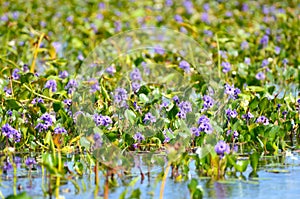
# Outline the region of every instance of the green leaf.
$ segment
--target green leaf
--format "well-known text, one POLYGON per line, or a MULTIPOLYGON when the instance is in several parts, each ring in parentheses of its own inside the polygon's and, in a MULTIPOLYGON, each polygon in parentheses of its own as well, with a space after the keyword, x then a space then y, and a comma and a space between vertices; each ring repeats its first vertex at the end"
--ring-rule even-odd
POLYGON ((125 118, 130 121, 131 124, 133 125, 135 121, 136 117, 135 113, 132 111, 128 109, 125 111, 125 118))
POLYGON ((58 112, 61 108, 62 107, 61 102, 54 102, 53 105, 53 110, 56 112, 58 112))
POLYGON ((31 199, 33 198, 29 196, 26 192, 21 192, 23 193, 20 193, 16 195, 10 195, 7 197, 5 198, 8 199, 31 199))
POLYGON ((21 107, 19 102, 18 102, 14 99, 8 99, 4 102, 6 102, 6 106, 10 109, 15 110, 17 110, 21 107))
POLYGON ((250 164, 254 172, 255 171, 257 170, 257 168, 259 160, 259 153, 255 152, 251 154, 250 157, 250 164))

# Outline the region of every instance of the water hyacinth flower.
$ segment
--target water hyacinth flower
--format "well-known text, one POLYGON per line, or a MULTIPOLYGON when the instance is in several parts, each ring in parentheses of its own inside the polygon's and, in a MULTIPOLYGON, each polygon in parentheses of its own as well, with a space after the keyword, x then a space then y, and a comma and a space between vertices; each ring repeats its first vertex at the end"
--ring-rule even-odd
POLYGON ((246 65, 250 65, 251 63, 251 59, 247 57, 245 57, 244 62, 246 65))
POLYGON ((51 79, 52 80, 48 80, 45 85, 44 88, 46 88, 52 91, 52 92, 56 92, 57 88, 57 86, 56 81, 51 79))
POLYGON ((269 124, 269 119, 267 117, 263 116, 259 116, 256 121, 257 123, 267 125, 269 124))
POLYGON ((239 88, 235 88, 234 85, 230 86, 230 85, 226 83, 225 85, 225 89, 224 93, 228 95, 229 97, 229 99, 236 99, 238 98, 238 94, 242 93, 241 92, 239 88))
POLYGON ((190 130, 192 134, 193 135, 197 137, 199 136, 201 131, 200 130, 200 129, 196 127, 192 127, 191 129, 190 127, 190 130))
POLYGON ((80 53, 77 57, 78 60, 83 61, 84 60, 84 56, 81 54, 80 53))
POLYGON ((174 16, 175 21, 179 22, 183 22, 183 20, 181 16, 177 14, 174 16))
POLYGON ((190 71, 190 65, 187 61, 183 60, 181 62, 180 60, 179 67, 185 71, 187 73, 191 72, 190 71))
POLYGON ((54 134, 66 134, 67 132, 65 128, 61 127, 56 127, 54 130, 54 134))
POLYGON ((12 73, 12 77, 14 80, 18 80, 20 77, 20 73, 19 75, 20 70, 16 68, 17 69, 14 69, 12 73))
POLYGON ((8 110, 7 113, 8 116, 11 117, 13 112, 10 110, 8 110))
POLYGON ((264 67, 269 65, 269 63, 268 59, 264 59, 262 62, 261 67, 264 67))
POLYGON ((58 76, 60 76, 58 77, 64 79, 68 77, 69 75, 67 71, 60 71, 58 76))
POLYGON ((219 54, 220 54, 222 58, 227 59, 228 57, 227 56, 227 52, 222 50, 219 50, 219 54))
POLYGON ((282 62, 284 65, 288 64, 288 59, 286 58, 284 58, 282 62))
POLYGON ((246 112, 248 113, 242 115, 242 118, 248 120, 254 117, 250 112, 246 112))
POLYGON ((37 163, 34 158, 28 157, 25 161, 26 166, 30 167, 31 169, 32 166, 37 164, 37 163))
POLYGON ((43 104, 44 102, 44 100, 42 98, 38 97, 36 98, 34 98, 31 102, 31 104, 35 105, 35 104, 39 103, 43 104))
POLYGON ((94 79, 96 78, 92 78, 88 81, 90 85, 90 90, 89 91, 90 93, 94 93, 99 90, 100 90, 100 88, 98 80, 94 79))
POLYGON ((70 99, 66 99, 62 102, 67 106, 70 107, 72 104, 72 100, 70 99))
POLYGON ((140 143, 141 141, 145 140, 144 136, 139 132, 135 133, 135 135, 133 137, 134 140, 140 143))
POLYGON ((8 139, 12 139, 16 142, 20 142, 21 137, 21 133, 15 129, 7 123, 3 125, 1 129, 2 135, 8 138, 8 139))
POLYGON ((104 116, 100 114, 94 114, 93 119, 94 117, 94 121, 97 126, 102 126, 106 127, 113 123, 111 118, 108 116, 104 116))
POLYGON ((171 99, 177 104, 179 104, 180 101, 178 96, 175 96, 171 99))
POLYGON ((276 55, 277 53, 277 55, 280 54, 281 48, 277 46, 276 45, 274 50, 276 55))
POLYGON ((132 84, 131 84, 133 92, 138 92, 138 91, 140 88, 141 87, 139 83, 137 82, 132 82, 132 84))
POLYGON ((211 36, 209 37, 213 36, 213 32, 209 30, 204 30, 203 33, 207 36, 211 36))
POLYGON ((183 2, 183 6, 184 6, 188 14, 192 14, 193 12, 193 3, 189 0, 184 0, 183 2))
POLYGON ((231 64, 227 62, 222 62, 221 65, 223 67, 222 72, 225 73, 229 72, 231 69, 231 64))
POLYGON ((2 170, 6 173, 10 170, 14 169, 13 168, 13 167, 12 163, 8 160, 7 160, 5 161, 4 162, 2 168, 2 170))
POLYGON ((52 120, 54 120, 50 114, 46 113, 42 115, 39 119, 41 122, 38 123, 35 127, 36 131, 37 129, 39 133, 40 132, 48 130, 52 125, 54 121, 52 120))
POLYGON ((211 134, 213 130, 211 124, 210 125, 210 120, 207 116, 203 115, 201 116, 200 117, 198 121, 199 127, 200 132, 205 132, 207 134, 211 134))
POLYGON ((135 68, 130 74, 130 79, 133 81, 142 81, 142 77, 139 69, 137 68, 135 68))
POLYGON ((249 48, 249 45, 247 41, 243 41, 240 46, 242 47, 240 48, 244 50, 249 48))
POLYGON ((204 23, 209 24, 210 22, 209 18, 209 14, 206 12, 204 12, 203 14, 202 12, 201 19, 204 23))
POLYGON ((154 52, 160 55, 163 55, 165 52, 164 48, 161 47, 161 46, 157 46, 154 48, 154 52))
POLYGON ((257 80, 264 80, 265 79, 265 75, 264 72, 258 72, 255 77, 256 77, 257 80))
POLYGON ((154 116, 149 112, 147 113, 146 113, 144 118, 143 121, 145 123, 149 121, 151 123, 155 123, 156 121, 156 117, 154 116))
POLYGON ((94 141, 93 145, 92 149, 93 147, 93 150, 101 147, 102 145, 102 141, 101 137, 99 133, 95 133, 93 137, 93 141, 94 141))
POLYGON ((226 115, 229 121, 231 118, 236 118, 237 116, 237 111, 236 110, 228 109, 224 112, 226 112, 226 115))
POLYGON ((24 64, 23 67, 23 72, 25 73, 29 72, 29 68, 28 64, 24 64))
POLYGON ((66 90, 68 90, 68 94, 72 94, 76 89, 78 85, 76 81, 77 80, 72 79, 71 78, 65 87, 66 90))
POLYGON ((261 38, 260 43, 264 48, 268 45, 269 40, 269 36, 267 35, 265 35, 261 38))
POLYGON ((225 154, 229 154, 230 152, 230 148, 228 144, 222 140, 220 140, 215 146, 215 152, 221 157, 219 158, 223 158, 225 154))
POLYGON ((116 70, 114 66, 112 65, 108 67, 108 69, 107 67, 105 71, 110 75, 114 75, 115 72, 116 74, 116 70))
POLYGON ((3 89, 6 94, 7 95, 11 95, 12 93, 11 89, 9 89, 6 85, 3 89))
POLYGON ((210 108, 214 105, 214 102, 213 98, 209 97, 211 96, 205 95, 203 97, 204 104, 203 105, 203 109, 206 110, 210 108))
POLYGON ((124 107, 126 105, 126 101, 128 96, 127 95, 127 91, 123 88, 118 88, 115 90, 114 101, 114 102, 120 106, 120 107, 124 107))

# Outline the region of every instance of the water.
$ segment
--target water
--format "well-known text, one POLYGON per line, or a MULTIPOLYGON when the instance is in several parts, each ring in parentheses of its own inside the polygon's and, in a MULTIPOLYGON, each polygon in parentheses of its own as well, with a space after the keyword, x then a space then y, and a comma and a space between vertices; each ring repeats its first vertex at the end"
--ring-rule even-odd
MULTIPOLYGON (((263 198, 300 198, 300 155, 296 154, 293 158, 289 156, 285 158, 281 156, 273 157, 267 157, 260 160, 260 166, 257 173, 258 177, 252 179, 248 177, 252 170, 250 165, 243 174, 244 177, 240 177, 238 173, 236 178, 226 176, 226 180, 213 180, 209 178, 199 177, 196 172, 191 163, 189 177, 197 179, 203 191, 203 198, 254 198, 258 199, 263 198)), ((156 176, 160 174, 163 169, 160 167, 156 166, 151 169, 150 181, 146 175, 142 182, 138 168, 133 168, 131 176, 124 176, 120 178, 116 177, 119 186, 115 187, 110 187, 109 192, 109 198, 118 198, 127 189, 129 195, 134 189, 140 188, 141 194, 141 198, 159 198, 160 188, 161 182, 157 180, 156 176), (137 183, 132 183, 132 186, 128 187, 128 183, 135 179, 137 183)), ((60 187, 60 194, 66 198, 78 199, 87 198, 95 198, 95 195, 103 196, 104 175, 100 174, 100 188, 95 194, 94 175, 84 175, 81 177, 73 178, 73 181, 77 183, 79 190, 75 188, 74 184, 70 180, 60 187)), ((23 168, 18 170, 18 174, 17 187, 23 187, 16 192, 27 191, 33 198, 50 198, 47 194, 48 187, 47 186, 48 179, 42 176, 41 167, 31 173, 32 177, 28 179, 28 172, 23 168)), ((166 181, 164 192, 164 198, 169 198, 184 199, 190 197, 187 185, 189 181, 176 182, 172 179, 168 177, 166 181)), ((13 193, 13 188, 14 184, 12 179, 13 175, 10 171, 7 175, 2 174, 2 180, 0 183, 0 190, 5 197, 13 193)), ((147 173, 147 167, 142 166, 143 173, 147 173)), ((168 176, 172 174, 170 172, 168 176)))

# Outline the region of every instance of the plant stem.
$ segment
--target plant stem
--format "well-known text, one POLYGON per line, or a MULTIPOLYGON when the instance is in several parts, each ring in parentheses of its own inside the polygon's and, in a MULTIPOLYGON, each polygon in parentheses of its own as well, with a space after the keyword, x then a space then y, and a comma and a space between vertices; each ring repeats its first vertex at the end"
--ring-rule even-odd
POLYGON ((166 179, 168 175, 171 164, 172 163, 168 163, 168 164, 165 170, 161 185, 160 190, 160 197, 158 198, 163 199, 163 195, 165 186, 166 179))
POLYGON ((39 47, 41 43, 43 38, 45 35, 43 32, 40 37, 37 45, 34 52, 34 56, 31 67, 30 68, 30 72, 34 73, 36 60, 37 58, 39 47))

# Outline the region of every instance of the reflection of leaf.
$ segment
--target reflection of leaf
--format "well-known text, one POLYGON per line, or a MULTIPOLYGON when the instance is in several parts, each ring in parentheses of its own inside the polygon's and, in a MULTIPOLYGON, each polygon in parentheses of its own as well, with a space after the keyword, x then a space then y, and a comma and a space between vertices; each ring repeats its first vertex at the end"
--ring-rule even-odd
POLYGON ((273 169, 269 169, 271 170, 266 170, 266 172, 271 173, 290 173, 290 171, 289 170, 285 170, 273 169))

